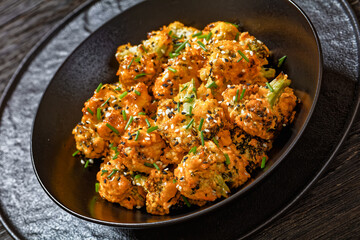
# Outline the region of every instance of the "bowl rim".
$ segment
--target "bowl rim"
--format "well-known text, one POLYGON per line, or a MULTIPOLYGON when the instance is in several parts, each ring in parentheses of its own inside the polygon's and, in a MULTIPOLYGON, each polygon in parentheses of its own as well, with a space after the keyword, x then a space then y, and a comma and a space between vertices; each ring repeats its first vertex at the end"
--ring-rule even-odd
MULTIPOLYGON (((311 30, 316 42, 318 54, 317 59, 319 63, 317 82, 313 101, 307 117, 296 135, 289 146, 265 172, 255 179, 248 185, 240 189, 226 199, 223 199, 201 210, 194 212, 190 212, 183 216, 180 216, 173 219, 162 220, 154 222, 132 223, 124 223, 108 221, 85 216, 74 211, 64 205, 53 196, 46 188, 37 172, 33 151, 33 139, 34 129, 41 103, 52 81, 50 80, 40 100, 32 126, 30 137, 30 151, 32 166, 37 179, 43 189, 52 200, 65 211, 75 216, 90 222, 96 223, 109 226, 113 226, 122 228, 137 229, 141 229, 164 226, 182 222, 201 216, 223 206, 244 194, 249 190, 257 185, 271 174, 278 164, 279 165, 292 149, 302 135, 308 124, 312 116, 318 100, 322 83, 323 65, 323 56, 319 38, 314 26, 304 11, 292 0, 286 0, 299 12, 306 21, 311 30)), ((120 15, 132 10, 135 7, 140 7, 150 1, 143 1, 130 7, 101 24, 97 29, 88 36, 69 54, 56 71, 52 78, 54 78, 61 70, 64 65, 75 52, 97 32, 101 30, 106 24, 116 18, 120 15)), ((79 7, 79 10, 75 10, 73 14, 76 15, 81 12, 81 10, 90 6, 92 2, 79 7)), ((59 23, 59 27, 67 22, 66 21, 59 23)), ((72 18, 72 13, 67 20, 72 18)), ((52 31, 50 33, 51 36, 52 31)))

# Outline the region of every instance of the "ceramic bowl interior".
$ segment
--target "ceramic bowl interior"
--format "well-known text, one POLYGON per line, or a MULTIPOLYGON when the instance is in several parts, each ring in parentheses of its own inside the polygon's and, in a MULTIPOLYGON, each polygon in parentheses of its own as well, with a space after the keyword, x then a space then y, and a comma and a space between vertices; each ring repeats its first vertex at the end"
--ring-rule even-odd
POLYGON ((321 53, 316 34, 310 23, 300 10, 292 2, 284 0, 259 0, 255 1, 241 0, 220 1, 216 0, 170 0, 157 0, 142 3, 122 13, 109 21, 82 43, 69 57, 54 76, 42 98, 33 126, 32 143, 33 166, 39 181, 44 189, 55 202, 72 214, 94 222, 125 227, 144 227, 178 222, 202 214, 239 197, 276 167, 296 143, 310 117, 318 95, 321 78, 321 53), (75 143, 71 133, 73 128, 81 120, 83 103, 89 98, 100 82, 109 83, 117 81, 116 74, 118 65, 114 56, 117 46, 127 43, 137 44, 146 37, 146 33, 176 20, 201 29, 209 23, 219 20, 238 23, 241 29, 249 32, 265 43, 271 50, 273 59, 288 55, 282 70, 292 78, 292 85, 302 102, 293 125, 285 130, 276 141, 270 155, 266 171, 259 171, 254 181, 228 198, 201 208, 192 208, 176 212, 166 216, 153 216, 141 210, 127 210, 118 205, 103 200, 95 193, 94 186, 100 163, 96 162, 94 166, 86 169, 80 164, 79 159, 73 158, 72 154, 75 150, 75 143))

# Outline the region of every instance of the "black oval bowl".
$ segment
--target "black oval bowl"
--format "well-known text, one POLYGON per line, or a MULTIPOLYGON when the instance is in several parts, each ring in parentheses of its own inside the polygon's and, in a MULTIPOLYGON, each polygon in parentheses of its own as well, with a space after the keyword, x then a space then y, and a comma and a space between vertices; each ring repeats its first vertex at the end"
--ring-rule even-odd
POLYGON ((267 175, 284 159, 304 130, 315 106, 321 84, 322 62, 320 45, 314 29, 305 14, 292 1, 280 0, 259 0, 255 1, 243 0, 220 1, 216 0, 155 0, 141 3, 117 16, 105 24, 82 43, 66 60, 53 78, 43 96, 34 121, 32 137, 32 158, 34 170, 41 185, 49 196, 62 208, 78 217, 98 223, 130 228, 140 228, 156 226, 179 222, 201 215, 240 197, 246 191, 259 182, 267 175), (192 208, 174 212, 166 216, 152 216, 143 210, 128 210, 118 205, 101 199, 95 191, 96 174, 99 168, 99 161, 85 170, 79 159, 72 157, 76 145, 71 132, 82 116, 81 110, 85 101, 90 98, 99 83, 109 83, 117 81, 115 74, 118 66, 114 56, 117 46, 129 42, 137 44, 146 37, 146 33, 168 24, 178 19, 187 25, 202 28, 209 23, 220 20, 240 23, 240 27, 264 42, 272 52, 274 60, 286 54, 288 56, 283 69, 289 76, 297 95, 302 101, 293 125, 283 131, 275 143, 270 155, 265 171, 259 171, 252 182, 232 194, 229 198, 212 203, 200 208, 192 208))

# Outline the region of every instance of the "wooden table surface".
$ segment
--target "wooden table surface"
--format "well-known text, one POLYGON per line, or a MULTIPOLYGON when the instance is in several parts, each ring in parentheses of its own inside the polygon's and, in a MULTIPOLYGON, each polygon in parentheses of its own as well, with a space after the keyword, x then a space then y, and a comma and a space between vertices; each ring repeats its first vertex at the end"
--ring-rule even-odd
MULTIPOLYGON (((271 239, 275 238, 286 239, 300 238, 305 239, 356 239, 360 239, 360 113, 357 117, 346 140, 337 155, 321 178, 310 191, 305 194, 302 198, 283 215, 253 237, 259 239, 271 239)), ((1 0, 0 5, 0 95, 2 94, 6 85, 22 60, 35 44, 63 18, 86 0, 63 0, 59 1, 53 0, 1 0)), ((13 239, 0 223, 0 239, 13 239)), ((360 5, 359 0, 348 0, 354 9, 360 14, 360 5)))

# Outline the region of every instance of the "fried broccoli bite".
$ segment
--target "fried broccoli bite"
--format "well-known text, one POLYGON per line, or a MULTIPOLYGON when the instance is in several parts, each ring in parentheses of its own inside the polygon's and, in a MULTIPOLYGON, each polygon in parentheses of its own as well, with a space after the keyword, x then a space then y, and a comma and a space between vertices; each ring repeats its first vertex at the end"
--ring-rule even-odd
POLYGON ((72 133, 74 134, 76 145, 77 150, 78 150, 88 158, 99 158, 106 155, 106 149, 107 141, 100 137, 98 133, 95 131, 96 129, 94 125, 87 121, 82 122, 78 123, 76 127, 73 129, 72 133))
POLYGON ((78 150, 80 150, 87 158, 98 158, 107 154, 106 147, 108 145, 108 141, 112 140, 113 142, 118 143, 127 123, 127 119, 124 118, 124 115, 130 118, 130 116, 135 116, 149 105, 150 97, 147 92, 147 88, 143 83, 139 83, 134 87, 127 91, 123 91, 118 85, 107 84, 103 85, 99 85, 99 89, 95 91, 93 96, 85 103, 83 110, 83 116, 81 122, 74 128, 73 132, 78 150))
POLYGON ((291 88, 288 87, 291 82, 287 77, 287 75, 281 74, 266 87, 262 87, 257 85, 238 85, 233 88, 228 88, 223 94, 224 100, 222 104, 223 108, 226 110, 228 118, 248 134, 267 140, 273 139, 275 136, 283 127, 292 122, 295 113, 294 109, 298 101, 291 88))
POLYGON ((227 85, 238 84, 255 84, 265 85, 266 80, 261 73, 261 69, 262 63, 258 57, 252 51, 248 50, 246 45, 244 46, 239 43, 234 43, 233 41, 223 40, 213 44, 212 51, 208 59, 208 61, 200 71, 200 78, 204 83, 203 88, 207 88, 207 94, 214 97, 219 100, 221 100, 221 93, 226 89, 227 85))
POLYGON ((145 48, 142 48, 143 45, 135 46, 131 46, 130 44, 126 44, 119 47, 116 54, 116 57, 119 63, 119 68, 117 72, 117 76, 119 76, 119 81, 122 87, 128 89, 133 86, 140 82, 150 85, 155 77, 159 73, 161 66, 161 60, 156 53, 149 53, 145 52, 145 48))
POLYGON ((232 141, 235 145, 242 159, 248 161, 249 164, 246 169, 250 174, 258 167, 260 167, 263 159, 268 160, 267 152, 272 148, 272 140, 265 140, 258 137, 252 136, 241 130, 241 129, 237 127, 231 130, 231 137, 232 141))
POLYGON ((211 139, 217 146, 217 147, 221 149, 230 164, 228 164, 228 167, 225 172, 222 173, 222 176, 225 182, 232 188, 237 188, 243 184, 249 179, 250 175, 247 170, 249 167, 249 162, 245 155, 242 155, 241 152, 233 140, 230 131, 222 129, 216 136, 211 139))
MULTIPOLYGON (((213 141, 205 141, 204 146, 200 146, 184 157, 182 161, 174 171, 177 182, 177 188, 181 194, 190 199, 199 200, 213 201, 218 198, 223 197, 228 197, 230 190, 225 182, 224 175, 231 184, 239 182, 243 183, 250 177, 237 170, 236 167, 240 162, 236 155, 236 148, 224 148, 220 149, 213 141), (231 176, 238 172, 239 172, 238 176, 231 176)), ((246 168, 243 165, 243 170, 246 168)))
POLYGON ((192 36, 197 30, 196 28, 190 27, 186 27, 183 23, 176 21, 168 25, 167 29, 168 29, 170 33, 168 34, 174 39, 180 39, 178 38, 190 39, 192 36))
POLYGON ((97 174, 97 179, 99 183, 99 193, 101 197, 111 202, 119 203, 122 206, 128 209, 132 209, 135 207, 139 208, 144 206, 146 194, 143 187, 133 185, 130 178, 123 173, 126 171, 126 166, 122 165, 120 161, 111 159, 101 164, 100 170, 97 174))
POLYGON ((129 126, 125 133, 121 136, 121 140, 119 145, 115 149, 115 155, 113 155, 113 159, 119 157, 121 161, 130 171, 146 173, 149 174, 156 164, 156 167, 163 168, 166 164, 160 160, 165 159, 164 155, 164 151, 167 147, 164 141, 156 130, 150 132, 149 129, 152 130, 150 126, 155 126, 154 121, 146 116, 142 115, 140 116, 134 117, 132 122, 129 126))
POLYGON ((173 173, 169 171, 164 171, 166 170, 160 171, 155 169, 152 170, 145 183, 145 188, 147 193, 146 198, 146 208, 147 212, 152 214, 159 215, 164 215, 169 213, 170 207, 176 204, 180 195, 178 192, 174 179, 173 173))
POLYGON ((170 99, 175 97, 179 92, 179 85, 193 80, 196 82, 196 86, 200 85, 198 80, 198 72, 204 63, 203 57, 201 55, 195 54, 190 50, 183 53, 179 56, 173 59, 169 59, 168 63, 164 67, 164 71, 155 79, 155 83, 153 89, 154 94, 155 98, 160 99, 170 99))
POLYGON ((214 39, 219 40, 235 40, 236 36, 239 34, 240 34, 237 28, 234 24, 229 23, 220 21, 212 23, 211 23, 207 25, 204 29, 204 31, 209 31, 211 32, 214 39))
POLYGON ((182 104, 173 100, 168 99, 166 100, 161 100, 159 104, 157 112, 156 123, 159 128, 159 133, 169 146, 175 153, 171 152, 166 153, 170 156, 175 157, 174 162, 178 163, 182 158, 182 156, 190 150, 192 146, 199 143, 197 133, 192 130, 191 126, 192 124, 189 116, 187 116, 188 113, 182 109, 183 104, 182 104), (180 110, 178 107, 178 103, 180 106, 180 110))
POLYGON ((244 46, 246 46, 246 50, 251 52, 257 56, 261 63, 261 65, 265 65, 268 64, 267 57, 269 57, 270 53, 269 50, 265 44, 259 40, 258 40, 247 32, 244 32, 240 34, 239 39, 239 43, 244 46))
POLYGON ((224 125, 223 121, 225 116, 223 109, 219 104, 217 100, 213 99, 206 99, 205 101, 200 99, 196 99, 193 110, 194 127, 198 132, 199 135, 202 133, 205 139, 210 139, 215 136, 218 132, 224 125))

